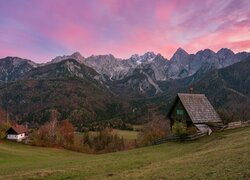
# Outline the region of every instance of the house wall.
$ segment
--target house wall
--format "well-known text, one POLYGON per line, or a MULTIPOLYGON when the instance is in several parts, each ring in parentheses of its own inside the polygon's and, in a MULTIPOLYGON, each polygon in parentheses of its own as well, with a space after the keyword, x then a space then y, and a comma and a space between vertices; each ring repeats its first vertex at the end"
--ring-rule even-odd
POLYGON ((25 138, 25 133, 21 133, 23 134, 16 134, 18 135, 14 134, 9 134, 7 135, 7 139, 12 140, 20 141, 25 138))
POLYGON ((171 124, 170 124, 171 126, 171 128, 174 123, 174 121, 178 121, 181 122, 186 123, 188 127, 191 127, 193 124, 186 111, 180 100, 178 98, 178 100, 175 104, 173 109, 172 110, 171 115, 170 113, 171 124), (177 114, 177 110, 181 110, 183 111, 183 115, 179 115, 177 114))

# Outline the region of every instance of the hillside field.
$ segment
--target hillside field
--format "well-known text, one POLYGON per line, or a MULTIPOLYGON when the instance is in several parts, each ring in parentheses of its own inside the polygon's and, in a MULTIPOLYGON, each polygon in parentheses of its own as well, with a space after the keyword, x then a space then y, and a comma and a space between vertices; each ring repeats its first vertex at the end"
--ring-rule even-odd
POLYGON ((98 155, 92 155, 74 152, 61 149, 34 147, 7 141, 3 141, 0 145, 0 179, 93 179, 250 179, 250 127, 231 130, 218 133, 213 133, 211 136, 202 138, 191 142, 170 142, 160 145, 147 147, 121 152, 98 155))

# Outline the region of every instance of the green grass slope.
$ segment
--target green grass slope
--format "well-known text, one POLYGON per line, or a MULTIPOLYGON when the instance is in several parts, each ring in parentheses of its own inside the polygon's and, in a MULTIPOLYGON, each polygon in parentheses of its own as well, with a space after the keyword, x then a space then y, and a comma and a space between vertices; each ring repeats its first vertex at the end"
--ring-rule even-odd
POLYGON ((165 144, 143 148, 122 152, 98 155, 90 155, 59 149, 43 148, 27 146, 6 141, 0 144, 0 179, 26 179, 30 178, 47 179, 250 179, 250 128, 240 128, 242 129, 231 130, 219 133, 215 133, 210 136, 195 141, 182 143, 178 142, 170 142, 165 144))

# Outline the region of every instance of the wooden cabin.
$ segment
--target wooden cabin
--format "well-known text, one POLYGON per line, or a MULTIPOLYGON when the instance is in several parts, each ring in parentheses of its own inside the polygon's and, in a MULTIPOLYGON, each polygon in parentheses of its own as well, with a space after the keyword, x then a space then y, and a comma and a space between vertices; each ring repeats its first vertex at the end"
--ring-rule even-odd
POLYGON ((196 94, 178 93, 170 110, 168 114, 168 118, 170 119, 170 127, 172 128, 173 124, 177 121, 182 122, 186 124, 188 128, 191 127, 195 127, 197 130, 197 132, 208 133, 206 134, 211 134, 212 130, 212 127, 223 124, 219 116, 204 94, 196 94))
POLYGON ((27 136, 28 130, 25 126, 21 125, 15 125, 11 127, 6 131, 7 136, 6 138, 10 140, 14 140, 19 142, 26 138, 27 136))

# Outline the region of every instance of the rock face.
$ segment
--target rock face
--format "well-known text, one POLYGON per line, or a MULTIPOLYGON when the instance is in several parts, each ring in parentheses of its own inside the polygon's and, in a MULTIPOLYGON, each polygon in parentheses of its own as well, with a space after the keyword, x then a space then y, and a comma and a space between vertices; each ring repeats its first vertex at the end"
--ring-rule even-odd
POLYGON ((120 80, 124 78, 132 75, 134 70, 138 68, 142 68, 147 65, 151 65, 153 70, 155 73, 155 78, 158 80, 166 80, 166 74, 165 72, 168 62, 164 57, 160 55, 161 54, 156 55, 152 52, 148 52, 141 56, 140 56, 136 54, 131 56, 129 59, 120 59, 116 58, 112 55, 91 56, 85 59, 84 64, 94 69, 99 73, 107 76, 111 80, 120 80))
POLYGON ((170 60, 170 64, 168 69, 167 71, 169 80, 170 79, 179 79, 187 77, 192 75, 196 73, 201 67, 206 66, 214 67, 216 69, 224 68, 237 62, 239 62, 247 58, 250 54, 245 52, 241 53, 234 54, 234 52, 229 49, 223 48, 216 53, 209 49, 202 50, 198 52, 195 54, 190 54, 186 53, 183 49, 179 48, 170 60))
POLYGON ((141 56, 137 55, 130 56, 132 57, 127 60, 130 64, 133 64, 134 66, 132 70, 130 70, 130 74, 127 74, 127 76, 131 75, 132 72, 136 69, 138 69, 151 68, 153 72, 154 78, 155 80, 159 81, 163 81, 167 79, 166 72, 169 65, 169 64, 168 60, 164 58, 161 54, 157 54, 157 55, 152 52, 148 52, 141 56))
POLYGON ((112 54, 106 55, 101 55, 95 56, 93 55, 85 59, 79 52, 66 56, 58 56, 49 63, 56 63, 66 59, 74 59, 94 69, 99 73, 106 76, 112 81, 116 80, 120 80, 126 77, 132 76, 135 69, 151 68, 153 72, 153 78, 157 81, 162 81, 174 79, 180 79, 191 76, 197 72, 202 66, 206 66, 213 67, 216 69, 220 69, 241 61, 249 56, 249 53, 244 52, 235 54, 229 49, 223 48, 216 53, 209 49, 202 50, 194 54, 189 54, 183 49, 179 48, 174 54, 172 58, 169 61, 160 54, 156 54, 153 52, 148 52, 141 56, 137 54, 133 55, 127 59, 123 59, 115 58, 112 54))
POLYGON ((0 82, 3 82, 14 81, 18 79, 26 73, 32 69, 37 67, 38 65, 30 60, 18 58, 19 57, 5 57, 7 58, 0 59, 0 82))
POLYGON ((118 59, 113 56, 114 55, 108 54, 110 55, 102 55, 94 56, 94 55, 87 58, 85 60, 83 63, 88 66, 96 70, 97 72, 106 76, 111 80, 115 80, 123 78, 124 76, 129 70, 131 68, 129 64, 123 62, 122 59, 118 59))
POLYGON ((30 79, 46 79, 65 78, 76 77, 82 79, 90 79, 92 80, 96 79, 101 81, 101 75, 91 68, 80 63, 74 59, 67 59, 65 60, 57 63, 49 64, 45 66, 42 66, 38 68, 32 70, 26 73, 21 79, 25 80, 30 79))
POLYGON ((170 60, 170 64, 168 68, 167 73, 168 79, 174 79, 183 78, 189 76, 190 70, 190 66, 191 56, 184 50, 180 48, 174 53, 174 54, 172 58, 170 60))
POLYGON ((72 55, 68 55, 58 56, 53 59, 49 62, 43 65, 49 64, 56 63, 57 63, 67 59, 74 59, 79 62, 81 63, 83 62, 85 58, 78 52, 73 53, 72 55))

